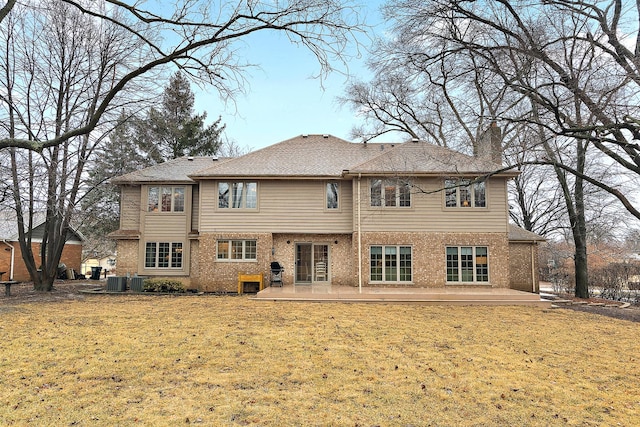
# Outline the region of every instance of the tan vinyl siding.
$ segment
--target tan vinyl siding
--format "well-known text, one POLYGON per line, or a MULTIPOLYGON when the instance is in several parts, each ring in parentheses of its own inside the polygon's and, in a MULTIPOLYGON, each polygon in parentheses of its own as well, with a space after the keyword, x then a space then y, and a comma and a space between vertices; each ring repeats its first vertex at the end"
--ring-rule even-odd
POLYGON ((340 181, 339 200, 339 210, 325 210, 325 194, 326 180, 258 180, 258 209, 218 209, 217 181, 201 181, 201 206, 200 233, 221 231, 289 233, 349 233, 353 231, 352 216, 353 207, 351 181, 340 181))
POLYGON ((191 208, 191 230, 199 230, 199 205, 200 201, 199 200, 199 186, 192 186, 192 203, 190 204, 191 208))
MULTIPOLYGON (((185 239, 187 233, 191 230, 192 212, 191 214, 192 198, 192 186, 185 185, 185 212, 149 212, 146 210, 142 210, 142 222, 144 235, 147 241, 153 241, 159 238, 176 238, 185 239)), ((148 196, 148 186, 142 186, 142 201, 143 206, 148 206, 147 198, 148 196)))
MULTIPOLYGON (((506 232, 508 222, 506 206, 507 202, 506 181, 502 178, 496 178, 488 181, 486 190, 487 208, 444 208, 444 192, 438 190, 444 187, 443 180, 438 178, 421 178, 414 181, 415 186, 411 196, 411 208, 391 207, 370 207, 370 180, 362 177, 361 186, 361 224, 363 232, 386 231, 404 232, 408 231, 445 232, 506 232)), ((357 209, 354 207, 354 225, 357 221, 357 209)), ((353 187, 357 188, 357 177, 353 187)), ((357 197, 357 189, 353 194, 357 197)))
POLYGON ((184 239, 188 231, 187 228, 187 215, 170 214, 166 214, 150 215, 146 215, 144 223, 145 234, 145 239, 151 241, 161 238, 179 238, 184 239))
POLYGON ((124 185, 120 187, 121 195, 120 218, 120 229, 125 230, 138 230, 140 225, 141 192, 141 187, 137 185, 135 186, 128 186, 124 185))
MULTIPOLYGON (((144 237, 141 240, 138 251, 138 269, 143 275, 180 276, 188 274, 189 270, 190 256, 187 235, 191 229, 192 215, 192 186, 188 185, 184 185, 185 189, 185 212, 149 212, 145 209, 142 210, 142 232, 144 237), (182 268, 175 269, 171 268, 162 268, 148 269, 144 267, 145 257, 145 248, 147 242, 157 242, 182 243, 183 247, 183 253, 182 268)), ((142 206, 148 206, 148 186, 142 186, 142 206)), ((180 186, 180 184, 173 184, 173 186, 180 186)))

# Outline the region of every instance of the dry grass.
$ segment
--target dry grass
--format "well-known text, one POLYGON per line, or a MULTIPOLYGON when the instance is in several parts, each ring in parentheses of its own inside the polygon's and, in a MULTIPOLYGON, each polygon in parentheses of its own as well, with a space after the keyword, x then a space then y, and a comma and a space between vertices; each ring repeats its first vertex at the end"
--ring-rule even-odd
POLYGON ((524 307, 472 307, 363 304, 272 303, 250 301, 247 297, 204 297, 92 296, 83 301, 25 304, 0 308, 0 425, 170 425, 192 423, 207 425, 358 425, 363 426, 448 425, 635 425, 640 418, 640 388, 638 324, 578 312, 524 307))

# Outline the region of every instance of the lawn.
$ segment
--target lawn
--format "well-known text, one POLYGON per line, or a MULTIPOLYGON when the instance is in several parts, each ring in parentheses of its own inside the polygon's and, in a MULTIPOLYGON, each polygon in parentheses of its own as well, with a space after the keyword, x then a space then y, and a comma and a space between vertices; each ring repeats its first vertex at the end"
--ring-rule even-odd
POLYGON ((248 297, 187 296, 177 297, 102 295, 75 301, 30 303, 0 306, 0 425, 52 425, 105 426, 201 424, 206 425, 320 425, 379 426, 637 425, 640 415, 640 350, 638 324, 569 310, 528 307, 479 307, 320 303, 280 303, 251 301, 248 297))

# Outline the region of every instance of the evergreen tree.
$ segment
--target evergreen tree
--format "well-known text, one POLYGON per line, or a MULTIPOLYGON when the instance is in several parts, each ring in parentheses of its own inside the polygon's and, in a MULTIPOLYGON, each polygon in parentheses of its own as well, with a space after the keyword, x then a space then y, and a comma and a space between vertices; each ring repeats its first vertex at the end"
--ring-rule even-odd
POLYGON ((84 250, 87 255, 96 253, 101 256, 111 254, 115 248, 116 243, 104 238, 108 233, 117 230, 119 223, 119 192, 117 187, 109 182, 111 178, 131 172, 155 164, 141 152, 138 146, 138 131, 140 124, 140 120, 123 111, 118 119, 116 126, 108 135, 108 139, 89 172, 87 181, 89 189, 82 201, 82 223, 79 228, 86 239, 84 250))
POLYGON ((220 118, 209 126, 205 126, 206 112, 199 115, 194 113, 194 94, 191 90, 189 82, 180 72, 176 72, 170 79, 169 84, 164 90, 161 107, 158 109, 151 107, 147 119, 142 122, 140 147, 156 163, 184 156, 192 156, 213 155, 217 153, 221 144, 221 135, 224 129, 220 118))

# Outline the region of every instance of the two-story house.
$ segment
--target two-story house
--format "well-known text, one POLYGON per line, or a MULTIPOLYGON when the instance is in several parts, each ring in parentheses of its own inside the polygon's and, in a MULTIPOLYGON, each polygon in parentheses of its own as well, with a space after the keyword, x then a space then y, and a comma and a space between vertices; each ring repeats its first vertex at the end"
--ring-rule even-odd
POLYGON ((187 287, 207 291, 236 291, 238 274, 269 274, 272 260, 284 265, 284 283, 298 285, 324 283, 347 286, 422 287, 472 286, 495 287, 537 291, 537 236, 508 225, 507 181, 515 172, 499 171, 499 128, 491 129, 477 156, 470 156, 421 141, 396 144, 353 143, 328 135, 302 135, 236 158, 180 158, 113 179, 121 188, 121 228, 110 236, 117 240, 118 274, 180 277, 187 287))

